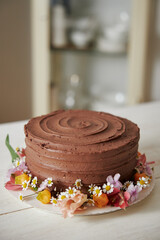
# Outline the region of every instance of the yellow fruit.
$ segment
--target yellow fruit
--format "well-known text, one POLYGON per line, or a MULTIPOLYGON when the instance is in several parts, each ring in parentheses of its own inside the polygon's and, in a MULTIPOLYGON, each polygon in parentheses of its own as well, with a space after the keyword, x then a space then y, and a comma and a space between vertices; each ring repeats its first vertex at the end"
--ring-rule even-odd
POLYGON ((26 179, 27 183, 29 180, 29 176, 25 173, 24 173, 20 175, 15 177, 15 184, 22 185, 22 184, 26 179))
POLYGON ((38 193, 37 199, 43 203, 43 204, 47 204, 50 203, 51 195, 50 191, 46 189, 38 193))

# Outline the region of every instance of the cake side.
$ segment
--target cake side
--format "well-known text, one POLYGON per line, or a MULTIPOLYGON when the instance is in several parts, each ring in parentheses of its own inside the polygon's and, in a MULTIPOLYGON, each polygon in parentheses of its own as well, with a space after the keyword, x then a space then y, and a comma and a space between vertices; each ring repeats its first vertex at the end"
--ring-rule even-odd
POLYGON ((126 119, 114 116, 110 114, 83 110, 61 110, 36 118, 31 119, 27 125, 25 125, 26 145, 25 154, 26 152, 26 162, 32 174, 43 180, 48 177, 52 177, 53 181, 58 187, 65 188, 73 185, 76 179, 80 178, 85 186, 94 183, 97 185, 101 185, 106 179, 107 175, 113 175, 117 173, 121 173, 121 181, 130 178, 135 167, 138 148, 139 134, 139 129, 137 125, 126 119))

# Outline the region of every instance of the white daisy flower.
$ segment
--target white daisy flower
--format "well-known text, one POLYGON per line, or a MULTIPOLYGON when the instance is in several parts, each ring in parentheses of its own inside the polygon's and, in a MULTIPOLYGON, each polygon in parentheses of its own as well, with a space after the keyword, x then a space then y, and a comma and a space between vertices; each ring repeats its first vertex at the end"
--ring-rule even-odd
POLYGON ((75 182, 76 189, 81 189, 82 185, 83 186, 81 182, 81 179, 77 179, 75 182))
POLYGON ((66 193, 70 196, 72 197, 75 196, 76 192, 76 190, 73 186, 73 188, 69 187, 70 188, 66 189, 66 193))
POLYGON ((58 196, 59 201, 60 200, 63 200, 68 197, 68 194, 65 192, 61 192, 58 196))
POLYGON ((50 200, 50 204, 51 203, 56 206, 58 202, 56 198, 52 197, 50 200))
POLYGON ((102 189, 103 187, 103 192, 108 194, 113 192, 114 188, 114 185, 109 182, 106 183, 108 184, 103 184, 102 189))
POLYGON ((89 186, 89 190, 88 190, 90 194, 93 194, 94 189, 95 185, 96 184, 92 184, 90 185, 89 186))
POLYGON ((23 201, 23 194, 21 192, 19 195, 19 200, 23 201))
POLYGON ((35 176, 32 180, 31 185, 34 189, 35 188, 37 184, 37 177, 35 176))
POLYGON ((21 164, 21 160, 18 158, 16 158, 13 164, 13 168, 17 167, 21 164))
POLYGON ((50 187, 54 184, 53 183, 52 178, 48 178, 46 179, 47 183, 47 186, 50 187))
POLYGON ((100 196, 102 193, 101 187, 95 186, 93 192, 94 195, 100 196))
POLYGON ((88 199, 87 202, 87 206, 94 206, 95 204, 93 199, 88 199))
POLYGON ((16 159, 15 162, 15 166, 17 167, 21 164, 21 160, 20 159, 16 159))
POLYGON ((148 183, 149 178, 147 177, 143 177, 138 179, 140 180, 138 182, 137 180, 137 185, 143 188, 147 188, 145 187, 149 186, 149 181, 148 183))
POLYGON ((27 190, 28 189, 29 181, 25 180, 26 181, 22 182, 22 190, 27 190))

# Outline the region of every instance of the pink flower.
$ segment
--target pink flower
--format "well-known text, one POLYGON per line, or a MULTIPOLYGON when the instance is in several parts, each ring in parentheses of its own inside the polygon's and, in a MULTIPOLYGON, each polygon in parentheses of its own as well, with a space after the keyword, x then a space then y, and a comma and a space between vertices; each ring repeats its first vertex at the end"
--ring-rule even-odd
POLYGON ((24 159, 22 158, 25 157, 25 151, 23 147, 22 150, 23 151, 18 151, 16 152, 20 158, 20 159, 24 159))
POLYGON ((83 203, 87 201, 87 195, 82 193, 78 190, 77 190, 75 195, 72 197, 66 198, 63 200, 62 201, 58 201, 58 206, 59 206, 64 218, 68 217, 66 216, 72 217, 74 214, 76 210, 80 210, 80 208, 83 204, 83 203))
POLYGON ((128 187, 127 191, 130 195, 130 201, 131 203, 135 201, 136 199, 137 201, 138 195, 138 194, 142 189, 143 188, 137 185, 135 187, 133 183, 131 183, 128 187))
POLYGON ((116 188, 114 188, 113 192, 106 195, 109 196, 107 197, 112 196, 119 193, 120 191, 120 189, 116 188))
POLYGON ((138 158, 137 165, 142 165, 140 164, 145 165, 146 163, 146 158, 145 154, 141 154, 138 158))
POLYGON ((111 176, 111 175, 106 178, 106 181, 110 183, 111 184, 113 184, 115 188, 120 189, 122 187, 122 183, 119 181, 120 175, 118 172, 117 175, 116 173, 114 177, 111 176))
POLYGON ((119 193, 114 195, 109 198, 110 202, 110 204, 116 207, 120 207, 120 208, 124 209, 128 206, 128 202, 130 198, 130 193, 126 191, 127 192, 119 192, 119 193))
POLYGON ((149 177, 150 176, 152 175, 152 170, 150 166, 149 165, 149 164, 153 164, 156 162, 152 161, 154 162, 149 162, 147 163, 145 154, 143 154, 139 156, 137 162, 137 164, 136 169, 137 167, 139 171, 142 172, 146 173, 149 177))
POLYGON ((148 163, 146 163, 145 168, 145 172, 147 175, 152 176, 152 170, 148 163))
POLYGON ((40 185, 38 189, 38 192, 40 192, 46 188, 48 184, 48 181, 47 183, 46 178, 40 185))
POLYGON ((8 170, 7 175, 8 179, 11 175, 11 174, 15 174, 15 172, 20 171, 28 170, 27 165, 26 167, 25 162, 22 161, 19 166, 15 167, 12 168, 8 170))
MULTIPOLYGON (((12 174, 11 176, 10 174, 10 181, 9 181, 5 183, 5 187, 7 190, 11 190, 15 191, 22 190, 22 186, 20 185, 15 184, 15 176, 14 178, 12 174)), ((17 171, 13 173, 15 174, 14 175, 19 176, 20 175, 22 174, 22 171, 17 171)))

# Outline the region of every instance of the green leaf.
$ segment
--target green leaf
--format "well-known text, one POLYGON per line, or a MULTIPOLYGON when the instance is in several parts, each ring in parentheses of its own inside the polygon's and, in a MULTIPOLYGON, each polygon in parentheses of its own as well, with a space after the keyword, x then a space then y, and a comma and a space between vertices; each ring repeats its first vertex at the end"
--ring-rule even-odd
POLYGON ((38 187, 36 187, 32 189, 35 191, 38 191, 38 187))
POLYGON ((14 163, 14 162, 17 158, 20 159, 20 158, 13 148, 11 146, 9 142, 9 136, 8 133, 5 141, 5 143, 7 147, 10 152, 12 159, 12 163, 14 163))

